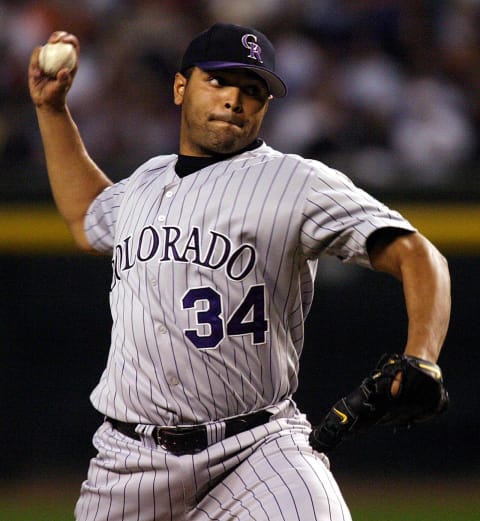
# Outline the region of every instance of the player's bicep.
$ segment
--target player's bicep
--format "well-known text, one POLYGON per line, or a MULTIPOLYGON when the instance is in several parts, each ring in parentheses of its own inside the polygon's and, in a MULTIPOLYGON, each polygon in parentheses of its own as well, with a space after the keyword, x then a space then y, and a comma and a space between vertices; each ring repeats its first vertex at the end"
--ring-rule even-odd
POLYGON ((310 257, 325 254, 337 257, 346 263, 351 263, 371 268, 371 260, 368 253, 367 238, 374 234, 378 229, 388 227, 407 230, 414 229, 399 213, 389 208, 367 193, 355 186, 350 179, 340 173, 324 167, 313 178, 307 194, 303 211, 304 220, 302 226, 302 234, 301 241, 310 252, 310 257))
POLYGON ((106 254, 110 254, 113 250, 116 227, 121 203, 125 192, 125 186, 128 180, 126 179, 107 188, 98 196, 95 198, 88 209, 84 219, 83 226, 84 235, 87 242, 87 251, 106 254))
POLYGON ((406 256, 412 252, 421 237, 417 232, 389 227, 378 230, 371 235, 367 241, 367 248, 372 266, 376 271, 380 271, 388 273, 400 279, 402 276, 401 266, 406 256))
POLYGON ((85 253, 96 254, 100 253, 94 248, 89 240, 85 231, 85 224, 84 226, 85 218, 70 224, 69 227, 71 233, 78 248, 85 253))

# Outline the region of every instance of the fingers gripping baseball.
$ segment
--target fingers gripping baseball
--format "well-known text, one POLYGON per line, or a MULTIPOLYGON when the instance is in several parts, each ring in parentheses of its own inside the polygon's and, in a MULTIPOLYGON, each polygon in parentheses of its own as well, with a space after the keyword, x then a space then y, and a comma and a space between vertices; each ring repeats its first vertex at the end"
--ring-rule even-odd
POLYGON ((78 58, 80 47, 78 40, 75 36, 63 31, 57 31, 51 35, 44 46, 36 48, 31 55, 29 67, 29 86, 31 98, 37 107, 47 106, 56 109, 62 109, 65 104, 66 96, 73 82, 78 66, 78 58))
POLYGON ((313 429, 310 438, 310 443, 314 449, 324 452, 331 451, 347 438, 366 431, 376 424, 407 426, 430 419, 446 409, 448 402, 448 395, 444 387, 441 370, 436 364, 414 357, 395 354, 383 356, 376 367, 357 389, 336 403, 318 426, 313 429))

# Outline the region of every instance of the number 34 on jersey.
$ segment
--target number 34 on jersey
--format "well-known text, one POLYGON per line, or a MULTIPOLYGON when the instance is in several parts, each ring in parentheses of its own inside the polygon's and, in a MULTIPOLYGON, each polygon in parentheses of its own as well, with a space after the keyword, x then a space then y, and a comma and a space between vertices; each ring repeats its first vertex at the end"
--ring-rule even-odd
POLYGON ((182 309, 187 310, 194 309, 197 328, 184 330, 186 336, 197 349, 209 349, 216 348, 226 336, 232 336, 251 335, 252 344, 256 345, 265 343, 266 335, 268 328, 268 322, 265 311, 265 289, 264 284, 251 286, 242 301, 229 317, 224 317, 223 296, 210 286, 197 287, 189 289, 182 298, 182 309))

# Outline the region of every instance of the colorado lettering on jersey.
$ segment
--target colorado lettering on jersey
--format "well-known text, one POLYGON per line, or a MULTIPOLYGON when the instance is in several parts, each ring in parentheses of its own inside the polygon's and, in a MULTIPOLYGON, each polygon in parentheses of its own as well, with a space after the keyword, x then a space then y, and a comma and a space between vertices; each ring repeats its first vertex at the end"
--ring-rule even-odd
POLYGON ((196 264, 214 270, 224 268, 227 276, 232 280, 239 281, 245 278, 252 270, 256 264, 257 254, 255 248, 251 245, 246 243, 236 247, 230 238, 214 230, 208 230, 209 238, 206 246, 202 245, 200 227, 194 227, 187 233, 182 232, 181 228, 174 226, 163 226, 159 228, 150 225, 143 228, 137 237, 128 236, 115 246, 112 262, 113 266, 113 274, 112 289, 121 278, 122 273, 134 267, 137 262, 147 262, 155 258, 160 262, 175 262, 196 264))

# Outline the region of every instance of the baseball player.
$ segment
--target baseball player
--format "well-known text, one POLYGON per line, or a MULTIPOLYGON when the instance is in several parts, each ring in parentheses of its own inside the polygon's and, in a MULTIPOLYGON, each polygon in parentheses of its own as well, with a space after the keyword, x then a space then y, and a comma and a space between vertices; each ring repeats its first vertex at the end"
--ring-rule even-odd
MULTIPOLYGON (((61 69, 53 79, 44 74, 38 64, 39 48, 33 51, 29 72, 30 91, 37 113, 55 203, 81 249, 112 256, 111 310, 113 321, 108 364, 91 396, 92 405, 106 418, 92 439, 98 454, 93 458, 76 507, 76 521, 192 521, 351 520, 350 513, 329 468, 327 452, 348 436, 379 423, 413 423, 435 415, 445 407, 447 398, 437 360, 446 334, 450 303, 447 263, 431 243, 398 214, 355 186, 346 176, 321 163, 276 151, 259 138, 261 124, 272 99, 285 97, 286 86, 274 69, 274 48, 265 35, 253 28, 217 23, 192 39, 173 82, 173 102, 182 109, 179 152, 149 159, 130 176, 114 185, 89 157, 65 101, 77 69, 61 69), (304 338, 304 322, 312 302, 317 259, 324 254, 391 274, 402 281, 409 321, 405 352, 384 358, 358 388, 335 404, 323 422, 313 429, 292 398, 298 383, 299 362, 304 338)), ((57 31, 49 42, 63 41, 79 47, 76 36, 57 31)))

